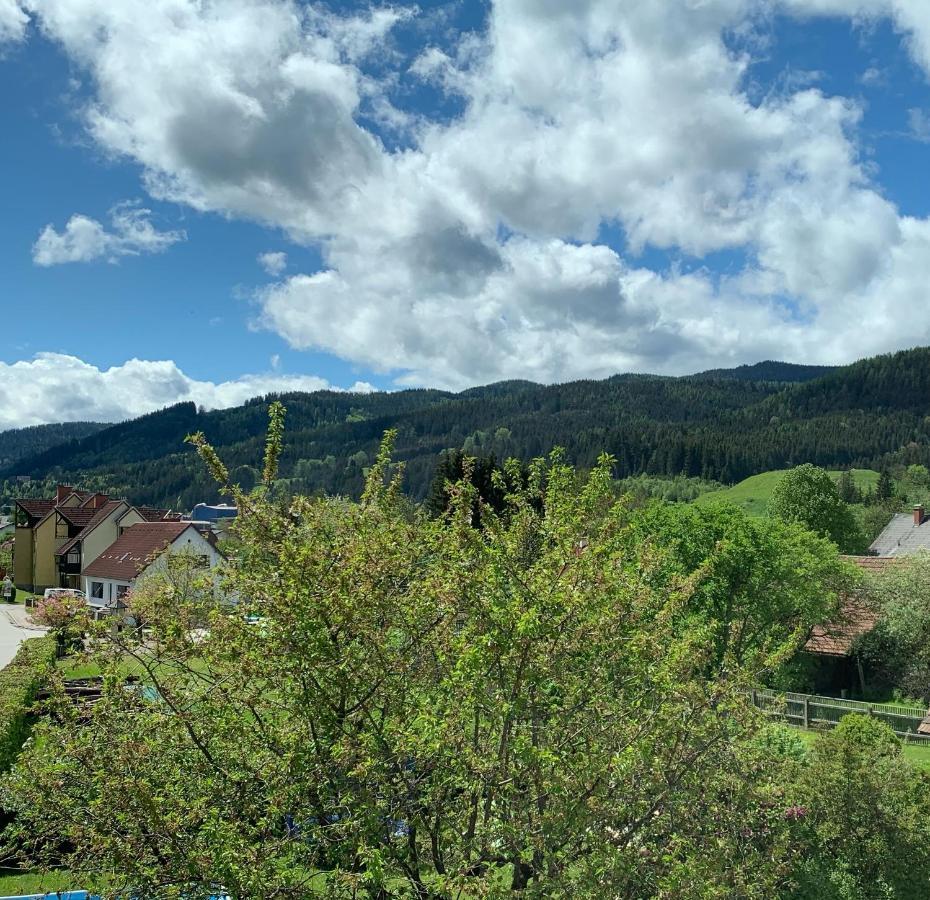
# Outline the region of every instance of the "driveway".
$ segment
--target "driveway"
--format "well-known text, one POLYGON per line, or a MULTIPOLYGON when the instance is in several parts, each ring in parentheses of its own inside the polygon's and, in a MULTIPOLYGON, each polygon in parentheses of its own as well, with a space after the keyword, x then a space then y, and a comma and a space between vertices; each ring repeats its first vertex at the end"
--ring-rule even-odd
POLYGON ((23 641, 33 637, 38 637, 46 633, 46 629, 32 623, 27 610, 24 606, 16 604, 0 604, 0 668, 6 666, 14 657, 20 645, 23 641))

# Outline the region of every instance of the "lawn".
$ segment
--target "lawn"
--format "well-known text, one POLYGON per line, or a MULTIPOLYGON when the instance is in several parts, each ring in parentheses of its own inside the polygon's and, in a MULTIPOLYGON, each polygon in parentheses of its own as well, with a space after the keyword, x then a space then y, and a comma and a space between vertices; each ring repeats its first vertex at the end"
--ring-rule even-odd
MULTIPOLYGON (((930 744, 905 744, 903 748, 903 753, 905 758, 915 765, 925 769, 930 769, 930 744)), ((807 744, 811 744, 824 732, 819 730, 798 728, 792 727, 807 744)))
MULTIPOLYGON (((697 498, 694 502, 699 504, 722 499, 729 501, 740 507, 748 514, 754 516, 764 516, 775 487, 788 469, 771 471, 752 476, 729 488, 704 494, 697 498)), ((851 473, 858 488, 864 491, 875 486, 879 478, 879 473, 869 469, 852 469, 851 473)), ((828 472, 834 480, 838 479, 841 473, 837 471, 828 472)))
POLYGON ((60 891, 77 890, 70 873, 66 871, 34 872, 11 874, 11 870, 0 869, 0 897, 19 896, 60 891))

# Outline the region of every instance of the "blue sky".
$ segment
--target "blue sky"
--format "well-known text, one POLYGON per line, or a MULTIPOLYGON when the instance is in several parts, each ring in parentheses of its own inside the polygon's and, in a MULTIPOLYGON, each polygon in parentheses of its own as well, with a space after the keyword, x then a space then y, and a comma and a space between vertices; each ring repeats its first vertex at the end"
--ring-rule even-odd
POLYGON ((218 407, 275 388, 439 386, 454 389, 511 376, 551 381, 631 370, 679 373, 773 357, 808 362, 837 362, 930 341, 930 319, 921 267, 930 247, 930 187, 923 177, 930 150, 930 16, 916 0, 875 0, 669 1, 664 15, 636 12, 617 0, 591 0, 569 7, 518 0, 492 3, 434 0, 413 6, 362 3, 299 4, 290 0, 124 0, 0 0, 0 255, 4 316, 0 357, 0 426, 85 417, 118 419, 185 398, 218 407), (286 262, 267 271, 259 256, 286 253, 286 262))

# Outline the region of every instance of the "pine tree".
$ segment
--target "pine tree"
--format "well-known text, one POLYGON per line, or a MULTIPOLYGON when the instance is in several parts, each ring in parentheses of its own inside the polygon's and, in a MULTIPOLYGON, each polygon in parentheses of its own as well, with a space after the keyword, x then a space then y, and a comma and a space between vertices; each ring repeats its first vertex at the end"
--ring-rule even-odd
POLYGON ((890 475, 886 469, 882 469, 876 488, 876 501, 881 502, 890 500, 894 495, 894 485, 890 475))

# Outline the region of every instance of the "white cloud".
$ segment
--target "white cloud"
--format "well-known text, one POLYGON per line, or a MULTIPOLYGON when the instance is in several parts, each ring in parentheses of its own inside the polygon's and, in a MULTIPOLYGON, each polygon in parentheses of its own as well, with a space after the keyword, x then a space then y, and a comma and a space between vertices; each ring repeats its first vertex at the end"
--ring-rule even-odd
POLYGON ((183 231, 158 231, 150 221, 151 211, 131 204, 121 204, 110 211, 111 230, 107 230, 99 221, 80 214, 73 215, 66 224, 64 230, 59 233, 51 224, 45 227, 33 246, 33 262, 44 267, 75 262, 86 262, 103 259, 114 264, 120 257, 161 252, 186 237, 183 231))
POLYGON ((0 0, 0 45, 6 42, 17 42, 24 39, 29 18, 17 0, 0 0))
POLYGON ((287 266, 287 253, 280 251, 260 253, 258 259, 259 264, 269 276, 278 277, 283 273, 287 266))
MULTIPOLYGON (((100 369, 74 356, 54 353, 40 353, 35 358, 10 364, 0 362, 0 430, 44 423, 83 420, 109 422, 124 420, 179 402, 190 401, 209 409, 237 406, 251 398, 275 392, 341 390, 318 376, 267 374, 246 375, 236 380, 218 383, 191 379, 172 361, 152 361, 133 359, 108 369, 100 369)), ((348 389, 355 392, 369 392, 375 390, 370 384, 359 382, 348 389)))
POLYGON ((293 240, 320 245, 326 269, 289 278, 260 292, 261 321, 297 347, 322 349, 381 371, 399 371, 401 383, 461 386, 513 375, 550 381, 630 369, 676 372, 768 357, 830 362, 930 339, 923 267, 930 223, 901 216, 860 161, 858 103, 788 79, 760 100, 746 93, 756 17, 783 11, 796 16, 892 17, 914 59, 930 71, 930 5, 924 0, 677 0, 667 2, 496 0, 485 36, 469 36, 455 52, 425 47, 413 70, 465 103, 458 119, 429 123, 396 111, 395 127, 408 129, 406 148, 392 153, 363 124, 362 109, 393 117, 383 86, 364 73, 363 60, 378 49, 380 59, 395 23, 412 12, 379 9, 364 17, 325 16, 288 0, 120 0, 28 0, 40 26, 90 72, 97 86, 84 115, 89 133, 106 152, 137 161, 154 196, 282 227, 293 240), (715 251, 734 254, 730 274, 655 272, 630 261, 646 245, 700 257, 715 251), (603 226, 619 226, 629 242, 622 254, 598 242, 603 226), (743 35, 744 50, 734 51, 723 35, 743 35))

